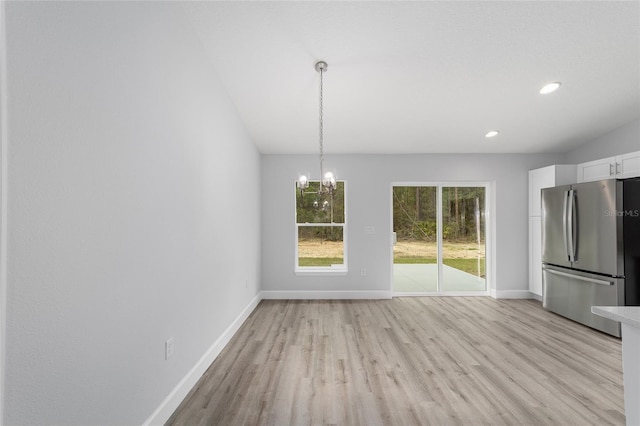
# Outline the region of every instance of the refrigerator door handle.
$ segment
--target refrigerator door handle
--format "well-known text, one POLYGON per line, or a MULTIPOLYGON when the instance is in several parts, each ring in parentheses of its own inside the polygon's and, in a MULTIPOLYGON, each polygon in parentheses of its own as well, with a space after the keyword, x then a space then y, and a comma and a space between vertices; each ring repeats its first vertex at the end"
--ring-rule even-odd
POLYGON ((563 214, 562 212, 563 237, 565 252, 565 256, 571 261, 570 255, 569 255, 567 230, 568 226, 567 209, 569 191, 564 191, 563 196, 563 214))
POLYGON ((545 269, 546 272, 557 275, 574 279, 592 283, 609 286, 614 284, 613 282, 592 278, 584 277, 551 269, 545 269))
POLYGON ((571 207, 571 238, 572 236, 571 245, 571 249, 572 261, 575 262, 577 261, 577 254, 576 256, 579 241, 578 240, 578 229, 579 225, 577 213, 576 202, 576 193, 575 189, 570 191, 571 207))
POLYGON ((574 228, 574 211, 575 203, 574 190, 568 190, 568 206, 567 219, 569 223, 567 229, 568 227, 568 232, 566 237, 568 241, 568 254, 570 262, 575 262, 575 236, 576 234, 574 228))

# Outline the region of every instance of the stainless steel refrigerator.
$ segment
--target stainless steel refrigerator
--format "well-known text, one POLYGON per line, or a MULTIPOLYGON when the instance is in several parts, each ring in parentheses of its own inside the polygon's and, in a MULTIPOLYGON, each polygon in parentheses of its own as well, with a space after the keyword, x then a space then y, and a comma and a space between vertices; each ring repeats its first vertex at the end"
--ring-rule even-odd
POLYGON ((547 309, 596 329, 620 337, 620 323, 591 314, 591 305, 613 306, 639 305, 640 241, 640 180, 619 180, 611 179, 542 189, 542 249, 543 307, 547 309))

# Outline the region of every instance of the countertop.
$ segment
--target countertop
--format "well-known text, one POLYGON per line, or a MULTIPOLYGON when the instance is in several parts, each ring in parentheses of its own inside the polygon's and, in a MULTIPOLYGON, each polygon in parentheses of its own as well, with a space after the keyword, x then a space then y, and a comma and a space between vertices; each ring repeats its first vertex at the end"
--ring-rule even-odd
POLYGON ((640 329, 640 306, 592 306, 591 311, 595 314, 615 321, 619 321, 623 323, 640 329))

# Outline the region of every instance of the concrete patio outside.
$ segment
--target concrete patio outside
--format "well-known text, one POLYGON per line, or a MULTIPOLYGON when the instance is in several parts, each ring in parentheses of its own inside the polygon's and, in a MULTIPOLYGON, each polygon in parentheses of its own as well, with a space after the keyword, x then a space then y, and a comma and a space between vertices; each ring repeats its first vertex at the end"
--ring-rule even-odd
MULTIPOLYGON (((434 293, 438 292, 437 283, 438 272, 436 264, 393 264, 393 292, 398 293, 434 293)), ((443 288, 445 292, 482 292, 486 291, 486 279, 481 277, 476 276, 449 266, 443 264, 443 288)))

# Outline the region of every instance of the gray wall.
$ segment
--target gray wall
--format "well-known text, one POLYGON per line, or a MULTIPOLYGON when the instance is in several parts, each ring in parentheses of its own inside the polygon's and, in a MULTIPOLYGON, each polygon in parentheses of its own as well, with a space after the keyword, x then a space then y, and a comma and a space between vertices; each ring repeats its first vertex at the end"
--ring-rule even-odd
POLYGON ((636 120, 618 128, 600 137, 586 143, 566 153, 565 160, 567 164, 576 164, 589 161, 623 154, 640 150, 640 120, 636 120))
POLYGON ((142 424, 259 292, 260 250, 260 211, 259 198, 260 156, 219 85, 190 27, 171 3, 63 2, 7 2, 6 7, 8 94, 8 225, 7 278, 5 414, 1 424, 142 424), (164 360, 164 341, 174 336, 175 354, 170 360, 164 360))
POLYGON ((263 235, 262 244, 262 283, 264 291, 389 291, 391 270, 391 184, 399 182, 433 182, 488 181, 495 182, 496 258, 496 271, 495 284, 498 295, 508 296, 511 291, 522 292, 528 288, 528 226, 527 222, 528 170, 560 162, 561 155, 353 155, 325 156, 325 166, 336 169, 338 178, 347 182, 348 248, 348 275, 325 277, 294 275, 294 182, 299 172, 317 170, 318 156, 263 155, 262 172, 263 235), (370 235, 365 233, 365 226, 376 226, 376 235, 370 235), (368 274, 364 277, 360 276, 360 268, 367 268, 368 274))

